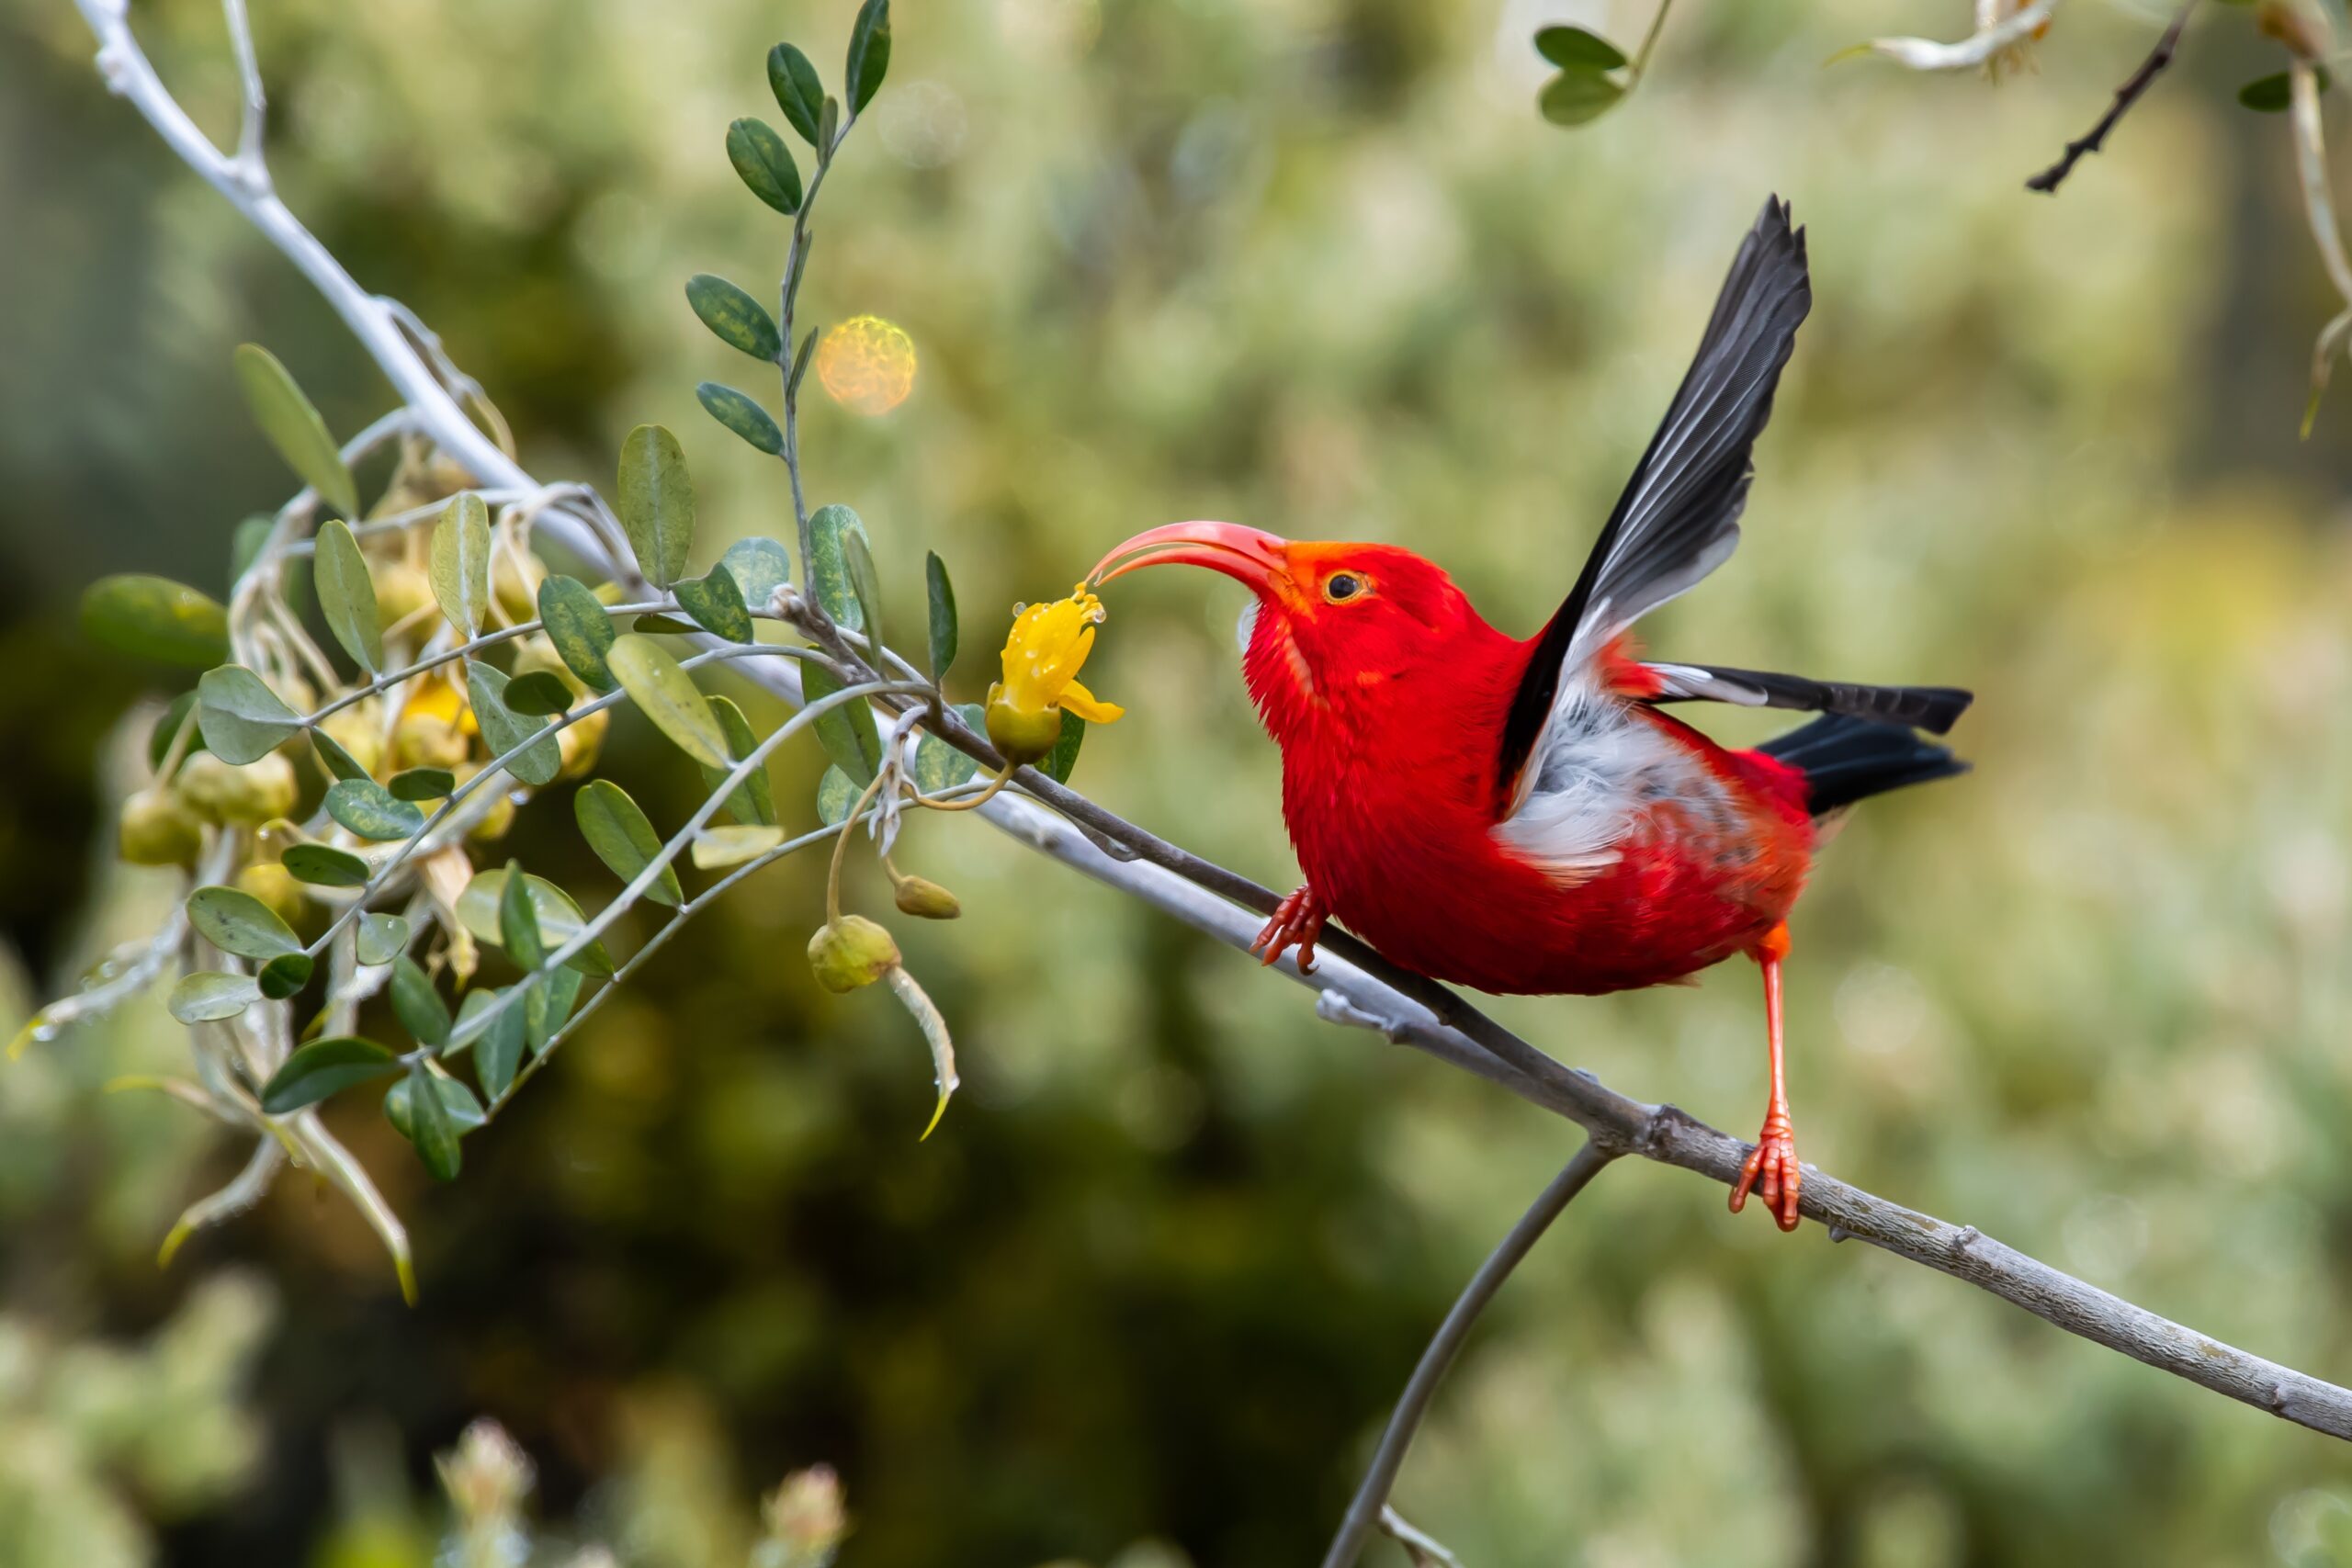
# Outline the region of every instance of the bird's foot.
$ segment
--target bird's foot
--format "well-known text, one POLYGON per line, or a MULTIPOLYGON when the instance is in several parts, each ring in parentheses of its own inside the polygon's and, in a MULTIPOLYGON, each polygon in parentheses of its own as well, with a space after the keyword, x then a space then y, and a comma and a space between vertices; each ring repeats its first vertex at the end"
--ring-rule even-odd
POLYGON ((1769 1111, 1756 1145, 1747 1157, 1728 1201, 1731 1212, 1741 1213, 1750 1190, 1756 1190, 1783 1232, 1795 1230, 1799 1223, 1798 1205, 1802 1177, 1790 1119, 1785 1105, 1775 1105, 1769 1111))
POLYGON ((1250 945, 1250 952, 1261 954, 1263 965, 1272 966, 1294 945, 1297 950, 1297 968, 1302 975, 1311 973, 1315 963, 1315 946, 1328 916, 1309 886, 1303 886, 1284 898, 1250 945))

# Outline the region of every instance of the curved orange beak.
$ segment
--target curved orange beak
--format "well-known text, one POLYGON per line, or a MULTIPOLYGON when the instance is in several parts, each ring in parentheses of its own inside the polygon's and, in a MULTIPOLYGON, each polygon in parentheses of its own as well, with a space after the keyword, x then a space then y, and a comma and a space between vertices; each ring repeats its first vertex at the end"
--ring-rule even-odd
POLYGON ((1093 570, 1089 581, 1101 584, 1142 567, 1161 564, 1192 564, 1220 572, 1262 592, 1287 569, 1286 542, 1274 535, 1239 525, 1209 520, 1171 524, 1138 534, 1112 549, 1093 570))

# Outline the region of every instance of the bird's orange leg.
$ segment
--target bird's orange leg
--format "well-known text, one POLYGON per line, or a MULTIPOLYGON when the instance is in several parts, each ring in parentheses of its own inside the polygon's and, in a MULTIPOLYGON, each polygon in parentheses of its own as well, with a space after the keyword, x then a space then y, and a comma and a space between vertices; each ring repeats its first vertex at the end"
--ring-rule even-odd
POLYGON ((1752 1188, 1759 1191, 1765 1205, 1783 1231, 1793 1231, 1799 1224, 1798 1201, 1802 1179, 1784 1086, 1781 964, 1790 947, 1785 924, 1776 925, 1751 953, 1761 969, 1765 991, 1769 1042, 1770 1100, 1757 1145, 1748 1156, 1728 1201, 1731 1212, 1740 1213, 1752 1188))
POLYGON ((1250 952, 1261 954, 1261 963, 1269 967, 1277 963, 1287 949, 1295 945, 1297 950, 1297 968, 1302 975, 1312 972, 1315 959, 1314 949, 1329 914, 1308 886, 1302 886, 1283 900, 1250 945, 1250 952))

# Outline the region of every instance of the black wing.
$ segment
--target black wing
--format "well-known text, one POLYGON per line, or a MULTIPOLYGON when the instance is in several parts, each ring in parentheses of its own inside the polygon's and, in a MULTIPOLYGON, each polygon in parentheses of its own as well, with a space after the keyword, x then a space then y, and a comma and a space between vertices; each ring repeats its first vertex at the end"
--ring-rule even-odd
POLYGON ((1725 667, 1652 661, 1645 666, 1659 677, 1662 687, 1652 702, 1693 700, 1714 701, 1749 706, 1804 710, 1916 727, 1939 734, 1946 733, 1973 700, 1972 692, 1941 686, 1874 686, 1725 667))
POLYGON ((1542 733, 1565 675, 1643 614, 1688 590, 1731 554, 1752 472, 1751 449, 1768 420, 1778 380, 1812 300, 1804 233, 1792 228, 1787 205, 1773 197, 1743 241, 1686 378, 1593 547, 1571 592, 1544 632, 1510 710, 1502 740, 1498 779, 1510 788, 1542 733))

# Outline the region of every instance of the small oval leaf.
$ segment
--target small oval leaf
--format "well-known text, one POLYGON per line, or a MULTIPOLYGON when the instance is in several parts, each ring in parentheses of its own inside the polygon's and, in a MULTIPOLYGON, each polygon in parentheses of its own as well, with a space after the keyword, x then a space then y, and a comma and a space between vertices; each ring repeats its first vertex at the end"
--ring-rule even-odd
POLYGON ((485 1030, 474 1021, 504 999, 511 988, 469 992, 460 1010, 456 1037, 461 1042, 470 1041, 482 1089, 494 1103, 503 1098, 510 1089, 523 1055, 529 1024, 525 1000, 519 999, 501 1007, 485 1030))
POLYGON ((198 685, 198 723, 208 749, 226 761, 241 765, 256 761, 303 728, 303 723, 255 673, 238 665, 226 665, 206 671, 198 685))
POLYGON ((780 456, 783 450, 783 434, 768 412, 748 395, 724 384, 705 381, 697 386, 696 395, 703 407, 717 421, 752 446, 772 456, 780 456))
MULTIPOLYGON (((484 1124, 486 1118, 481 1104, 468 1086, 454 1078, 427 1072, 423 1077, 439 1098, 443 1108, 460 1137, 484 1124)), ((413 1109, 417 1077, 404 1077, 387 1091, 383 1104, 386 1117, 403 1137, 414 1141, 413 1109)))
MULTIPOLYGON (((460 922, 479 941, 503 947, 503 937, 500 922, 500 902, 508 873, 502 867, 477 873, 459 897, 456 908, 460 922)), ((526 881, 531 891, 538 930, 549 949, 560 948, 579 934, 585 923, 577 904, 559 887, 544 879, 526 874, 526 881)), ((615 969, 601 942, 593 943, 572 958, 571 965, 594 977, 610 977, 615 969)))
POLYGON ((404 917, 368 911, 360 916, 356 944, 357 961, 362 964, 374 965, 388 963, 407 945, 411 933, 410 924, 404 917))
POLYGON ((175 1019, 187 1024, 220 1021, 236 1016, 261 998, 260 987, 253 976, 218 972, 197 972, 185 976, 174 987, 167 999, 167 1009, 175 1019))
MULTIPOLYGON (((753 770, 729 796, 725 807, 739 824, 771 825, 776 821, 770 779, 764 765, 753 770)), ((726 735, 730 753, 738 763, 749 757, 759 742, 746 716, 730 698, 714 695, 707 699, 726 735)), ((716 790, 732 769, 703 768, 707 787, 716 790)))
POLYGON ((852 536, 865 540, 865 528, 856 513, 845 505, 831 504, 820 508, 810 518, 810 558, 808 565, 808 587, 821 608, 838 625, 854 631, 865 627, 848 562, 846 540, 852 536))
POLYGON ((825 95, 818 72, 805 53, 790 43, 779 43, 772 49, 767 58, 768 78, 780 109, 794 130, 813 146, 817 144, 819 118, 825 95))
POLYGON ((744 185, 761 200, 782 214, 796 214, 802 199, 802 186, 797 164, 782 138, 773 128, 756 118, 746 117, 732 121, 728 130, 725 142, 728 158, 744 185))
POLYGON ((673 585, 673 592, 682 605, 705 629, 729 641, 746 645, 753 641, 753 625, 737 581, 729 572, 719 569, 702 578, 678 581, 673 585))
POLYGON ((734 577, 745 606, 756 615, 770 609, 775 591, 790 581, 789 558, 784 547, 773 538, 755 536, 736 541, 722 556, 719 566, 734 577))
POLYGON ((280 860, 288 873, 299 881, 314 886, 339 887, 362 887, 369 881, 370 870, 368 863, 358 855, 326 844, 304 843, 288 847, 280 860))
POLYGON ((568 576, 551 575, 541 583, 537 602, 548 637, 566 668, 594 691, 608 694, 615 686, 604 658, 616 635, 607 608, 584 583, 568 576))
POLYGON ((333 819, 361 839, 378 842, 403 840, 422 830, 425 816, 416 804, 398 799, 371 779, 340 780, 329 787, 322 805, 333 819))
POLYGON ((530 716, 546 716, 562 714, 570 708, 573 700, 571 689, 554 672, 543 669, 511 677, 503 692, 502 700, 512 713, 530 716))
POLYGON ((1592 121, 1614 106, 1624 95, 1624 86, 1598 71, 1587 68, 1566 70, 1545 88, 1539 101, 1543 118, 1555 124, 1573 127, 1592 121))
POLYGON ((681 446, 673 434, 660 425, 647 424, 635 427, 622 444, 618 470, 618 514, 640 569, 653 584, 666 588, 685 572, 695 525, 695 495, 681 446))
POLYGON ((750 861, 784 842, 784 830, 778 826, 737 824, 707 828, 695 838, 690 849, 691 859, 699 870, 725 869, 750 861))
POLYGON ((891 37, 888 0, 865 0, 854 21, 845 65, 844 91, 853 117, 865 109, 884 82, 890 55, 891 37))
POLYGON ((406 1113, 410 1122, 409 1136, 428 1173, 437 1181, 454 1180, 460 1171, 462 1160, 458 1132, 445 1102, 434 1087, 434 1078, 420 1060, 409 1068, 406 1113))
POLYGON ((674 659, 655 641, 633 632, 617 638, 607 655, 608 666, 623 689, 663 734, 695 761, 710 767, 731 768, 723 730, 700 690, 674 659))
POLYGON ((1063 708, 1060 735, 1053 750, 1035 765, 1057 783, 1067 784, 1074 769, 1087 727, 1085 721, 1073 711, 1063 708))
POLYGON ((437 1048, 447 1040, 453 1023, 451 1013, 428 974, 405 952, 393 958, 390 991, 394 1016, 418 1044, 437 1048))
POLYGON ((243 344, 234 351, 233 367, 250 412, 262 432, 288 466, 343 517, 360 515, 356 483, 321 415, 277 357, 256 344, 243 344))
POLYGON ((711 274, 697 274, 689 279, 685 292, 691 307, 705 325, 721 342, 755 359, 773 362, 781 358, 782 342, 776 324, 767 310, 752 295, 727 279, 711 274))
MULTIPOLYGON (((811 725, 828 755, 861 787, 872 782, 883 757, 878 731, 868 701, 854 700, 838 705, 819 716, 811 725)), ((844 689, 830 671, 813 662, 802 666, 804 695, 810 704, 844 689)))
POLYGON ((845 821, 854 806, 862 790, 839 765, 828 766, 818 785, 816 802, 820 821, 827 826, 837 826, 845 821))
POLYGON ((85 589, 80 603, 80 621, 85 633, 94 641, 119 651, 168 664, 204 668, 221 663, 229 655, 225 609, 220 604, 193 588, 163 577, 144 574, 119 574, 100 579, 85 589))
POLYGON ((407 769, 393 775, 387 783, 386 789, 395 799, 409 802, 423 802, 444 799, 453 793, 457 783, 454 773, 449 770, 431 767, 407 769))
POLYGON ((262 1094, 262 1109, 270 1115, 284 1115, 322 1100, 343 1089, 391 1074, 399 1068, 395 1054, 377 1043, 350 1035, 317 1040, 294 1051, 272 1077, 262 1094))
POLYGON ((239 888, 216 885, 197 888, 186 900, 187 912, 195 930, 218 949, 259 963, 301 950, 301 944, 285 920, 261 900, 239 888))
MULTIPOLYGON (((596 778, 584 784, 574 796, 575 816, 582 836, 597 857, 623 882, 633 882, 662 851, 662 840, 643 811, 619 785, 596 778)), ((673 868, 665 864, 646 891, 645 897, 673 908, 683 903, 683 889, 673 868)))
POLYGON ((468 491, 451 499, 436 524, 429 554, 429 580, 436 601, 449 623, 469 639, 479 635, 487 609, 490 590, 492 536, 487 508, 479 495, 468 491))
POLYGON ((934 683, 942 682, 957 652, 958 621, 952 584, 944 563, 935 552, 926 552, 926 582, 928 601, 928 649, 930 667, 934 683))
POLYGON ((314 960, 307 952, 278 955, 263 964, 257 975, 258 988, 264 997, 275 1000, 286 999, 299 993, 308 982, 314 969, 314 960))
POLYGON ((371 776, 367 769, 322 727, 311 729, 310 738, 314 749, 330 775, 335 779, 367 779, 371 776))
POLYGON ((502 766, 517 779, 537 788, 551 784, 562 766, 560 744, 544 716, 518 715, 503 701, 510 677, 487 663, 469 660, 465 664, 469 701, 482 735, 494 758, 508 758, 502 766))
POLYGON ((1584 28, 1564 25, 1543 28, 1534 36, 1535 47, 1544 59, 1561 68, 1579 67, 1606 71, 1628 65, 1627 57, 1614 45, 1584 28))
POLYGON ((370 571, 349 525, 341 520, 331 520, 320 526, 314 543, 313 575, 321 613, 338 643, 371 675, 382 672, 383 652, 380 615, 370 571))

